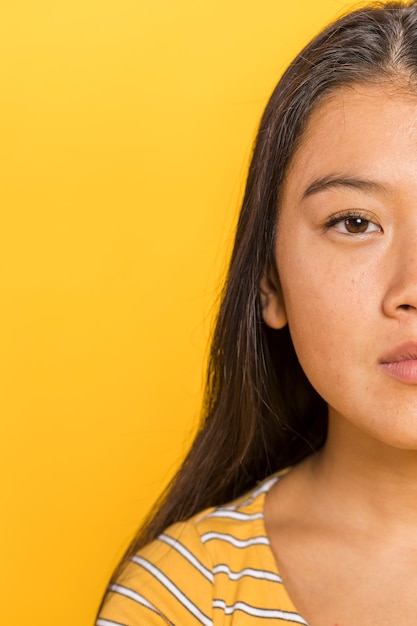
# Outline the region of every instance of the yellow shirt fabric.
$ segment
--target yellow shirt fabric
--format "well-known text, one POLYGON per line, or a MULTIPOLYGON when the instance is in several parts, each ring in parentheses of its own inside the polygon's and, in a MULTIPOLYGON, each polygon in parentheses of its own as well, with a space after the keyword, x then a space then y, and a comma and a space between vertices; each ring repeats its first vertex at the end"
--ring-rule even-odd
POLYGON ((251 492, 228 505, 207 509, 187 521, 173 525, 133 557, 118 581, 110 589, 95 626, 167 626, 254 626, 308 624, 297 612, 282 583, 265 529, 263 512, 265 495, 279 477, 275 476, 263 482, 251 492))

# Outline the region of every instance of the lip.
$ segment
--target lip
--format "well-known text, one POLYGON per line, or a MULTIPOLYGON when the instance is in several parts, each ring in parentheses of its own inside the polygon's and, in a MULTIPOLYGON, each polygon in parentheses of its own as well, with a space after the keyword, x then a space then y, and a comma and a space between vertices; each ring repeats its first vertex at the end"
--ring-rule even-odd
POLYGON ((399 381, 407 384, 416 385, 417 383, 417 341, 411 341, 400 345, 383 355, 383 356, 379 361, 379 365, 386 374, 399 381))

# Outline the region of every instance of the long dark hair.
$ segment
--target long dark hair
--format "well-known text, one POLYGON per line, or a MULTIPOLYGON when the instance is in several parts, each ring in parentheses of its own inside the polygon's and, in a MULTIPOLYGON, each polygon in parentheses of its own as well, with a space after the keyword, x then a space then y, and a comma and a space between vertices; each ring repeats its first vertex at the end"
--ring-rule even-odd
POLYGON ((275 272, 275 237, 281 189, 285 172, 299 144, 311 112, 325 95, 343 86, 355 83, 399 79, 403 82, 414 78, 417 66, 417 0, 406 4, 398 2, 379 3, 359 9, 341 18, 318 35, 296 58, 281 78, 271 97, 261 121, 255 144, 228 274, 211 345, 202 420, 199 432, 183 464, 164 495, 127 552, 125 560, 142 545, 153 539, 170 524, 188 518, 201 509, 229 501, 272 473, 298 462, 322 446, 325 441, 327 425, 327 407, 307 379, 296 357, 288 328, 273 330, 263 324, 259 296, 259 285, 264 271, 275 272))

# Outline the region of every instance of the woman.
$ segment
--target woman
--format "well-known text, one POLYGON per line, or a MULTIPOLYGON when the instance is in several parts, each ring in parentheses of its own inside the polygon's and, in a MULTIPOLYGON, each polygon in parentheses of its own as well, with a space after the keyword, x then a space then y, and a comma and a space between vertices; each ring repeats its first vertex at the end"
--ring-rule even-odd
POLYGON ((202 427, 190 452, 166 496, 132 546, 111 585, 96 625, 100 626, 150 624, 259 624, 269 620, 282 624, 338 625, 415 624, 417 560, 417 65, 417 3, 390 2, 356 10, 322 31, 296 58, 277 85, 260 123, 229 271, 212 346, 202 427))

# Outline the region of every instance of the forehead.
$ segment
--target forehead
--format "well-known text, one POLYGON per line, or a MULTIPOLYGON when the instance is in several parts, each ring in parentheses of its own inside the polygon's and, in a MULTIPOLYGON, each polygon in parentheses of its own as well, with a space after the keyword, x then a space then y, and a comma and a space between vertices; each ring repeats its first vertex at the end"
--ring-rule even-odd
POLYGON ((407 175, 416 178, 417 162, 417 95, 389 84, 380 83, 371 85, 355 85, 339 89, 323 99, 311 114, 299 145, 288 168, 284 183, 284 194, 289 190, 300 189, 313 180, 328 175, 341 175, 360 176, 372 179, 394 182, 407 175))

